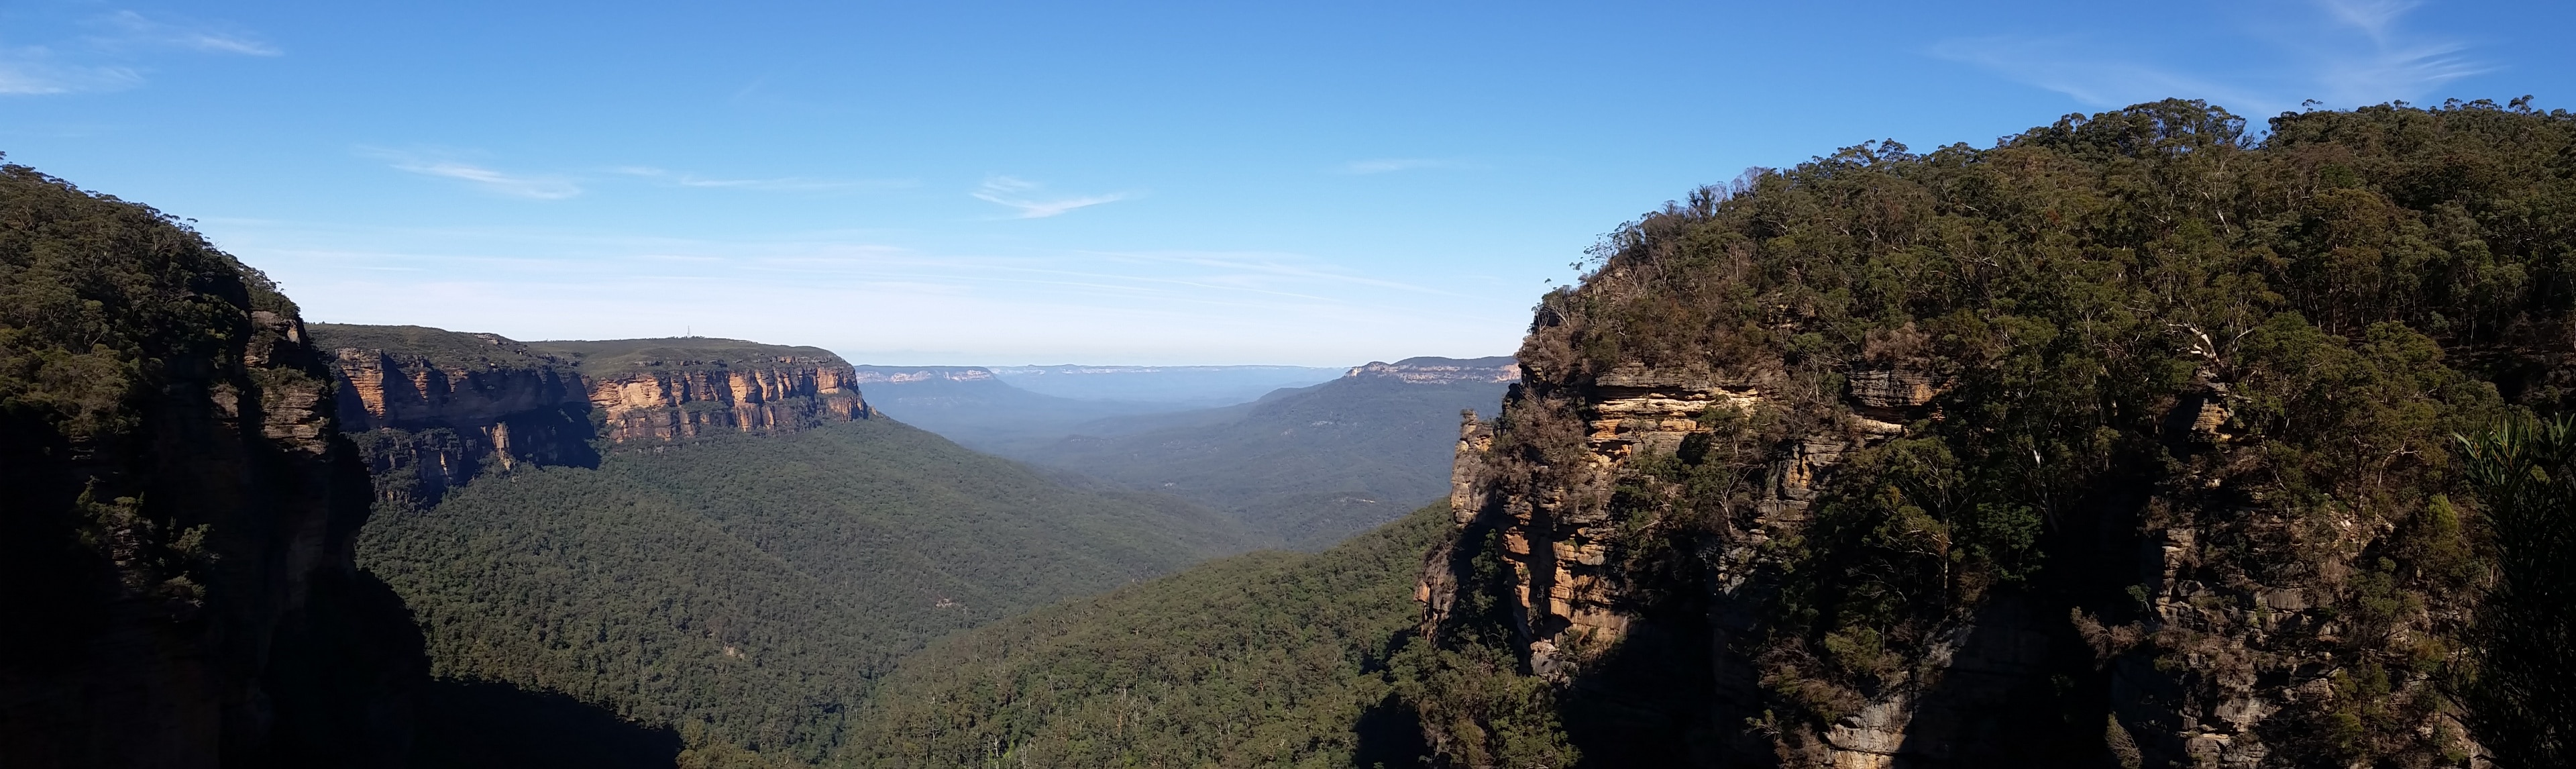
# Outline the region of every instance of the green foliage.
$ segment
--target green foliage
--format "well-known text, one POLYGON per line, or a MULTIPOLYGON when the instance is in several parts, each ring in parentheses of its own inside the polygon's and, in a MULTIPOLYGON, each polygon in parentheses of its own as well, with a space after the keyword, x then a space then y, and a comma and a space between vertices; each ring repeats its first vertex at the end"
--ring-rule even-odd
POLYGON ((842 742, 843 716, 893 660, 939 635, 1159 574, 1242 547, 1230 523, 1210 511, 1066 489, 1005 461, 968 452, 929 434, 887 420, 862 420, 777 436, 728 436, 609 457, 596 468, 548 468, 486 478, 425 511, 384 511, 363 531, 359 561, 401 592, 427 634, 435 673, 571 694, 643 722, 676 725, 692 747, 689 760, 729 767, 748 751, 779 759, 816 760, 842 742))
POLYGON ((529 342, 524 345, 534 353, 572 360, 583 375, 594 378, 617 376, 641 369, 660 371, 691 371, 724 369, 736 364, 770 364, 796 358, 841 363, 839 356, 817 347, 774 345, 748 341, 702 337, 591 341, 570 340, 529 342))
POLYGON ((18 627, 44 629, 0 636, 0 765, 148 764, 178 755, 249 765, 356 765, 386 757, 404 725, 387 715, 409 696, 420 650, 395 603, 347 566, 346 540, 365 516, 364 475, 312 405, 328 392, 324 371, 300 336, 296 309, 265 277, 215 248, 179 219, 18 166, 0 164, 0 613, 18 627))
POLYGON ((238 341, 247 336, 254 299, 291 311, 264 276, 214 248, 174 218, 146 206, 82 192, 68 183, 18 165, 0 165, 0 410, 15 431, 20 424, 84 442, 132 431, 138 418, 128 400, 168 377, 171 366, 223 370, 237 366, 238 341))
POLYGON ((2548 421, 2516 420, 2464 442, 2469 474, 2486 511, 2494 539, 2496 577, 2479 614, 2475 638, 2479 667, 2469 691, 2476 734, 2503 766, 2557 766, 2576 758, 2570 724, 2576 724, 2576 669, 2567 665, 2567 650, 2576 649, 2576 419, 2563 417, 2548 421))
POLYGON ((1449 547, 1432 551, 1435 557, 1448 556, 1452 572, 1460 579, 1451 604, 1436 615, 1435 642, 1406 647, 1393 663, 1398 695, 1433 739, 1429 747, 1436 758, 1453 766, 1570 766, 1581 757, 1567 739, 1554 686, 1530 674, 1527 662, 1514 651, 1517 619, 1507 596, 1512 589, 1513 567, 1503 559, 1503 534, 1487 525, 1464 531, 1449 547))
POLYGON ((539 369, 566 364, 562 359, 509 339, 491 334, 462 333, 422 326, 313 323, 307 326, 317 347, 326 350, 355 348, 385 351, 398 357, 426 359, 435 367, 472 371, 490 368, 516 368, 539 369))
POLYGON ((1432 506, 1319 554, 1259 553, 1226 559, 1100 596, 1052 606, 953 637, 905 660, 856 716, 842 764, 861 767, 1100 766, 1349 766, 1370 759, 1371 739, 1419 740, 1410 723, 1368 730, 1361 723, 1392 691, 1384 666, 1419 619, 1412 592, 1420 573, 1420 556, 1447 528, 1446 506, 1432 506))
MULTIPOLYGON (((1496 445, 1501 485, 1540 496, 1567 486, 1548 477, 1586 418, 1547 388, 1631 366, 1762 374, 1775 435, 1818 435, 1852 412, 1855 376, 1896 371, 1937 384, 1931 404, 1867 415, 1902 424, 1902 436, 1849 454, 1821 481, 1803 526, 1767 533, 1757 641, 1746 643, 1778 712, 1812 718, 1775 729, 1821 731, 1863 695, 1904 676, 1934 635, 2007 592, 2130 623, 2167 598, 2188 614, 2191 631, 2148 635, 2187 688, 2254 671, 2205 671, 2206 644, 2248 633, 2259 591, 2295 587, 2317 598, 2301 626, 2339 666, 2395 680, 2374 709, 2350 711, 2350 699, 2304 700, 2281 723, 2354 725, 2359 738, 2269 740, 2280 760, 2433 761, 2453 739, 2415 728, 2454 710, 2429 686, 2473 602, 2454 597, 2476 577, 2464 524, 2443 495, 2459 482, 2445 439, 2518 406, 2564 409, 2575 378, 2555 362, 2576 296, 2576 116, 2484 102, 2280 115, 2258 140, 2237 117, 2199 102, 2167 101, 2057 121, 1980 149, 1957 144, 1922 153, 1876 141, 1695 193, 1607 236, 1582 286, 1545 296, 1520 359, 1535 375, 1532 396, 1509 406, 1496 445), (2199 533, 2173 581, 2137 585, 2137 536, 2173 528, 2199 533)), ((1652 554, 1719 552, 1746 542, 1745 489, 1781 482, 1764 468, 1702 469, 1707 446, 1684 445, 1681 457, 1639 459, 1605 512, 1623 524, 1616 581, 1651 614, 1654 585, 1700 585, 1694 560, 1652 554)), ((2314 677, 2280 656, 2245 661, 2267 673, 2314 677)))

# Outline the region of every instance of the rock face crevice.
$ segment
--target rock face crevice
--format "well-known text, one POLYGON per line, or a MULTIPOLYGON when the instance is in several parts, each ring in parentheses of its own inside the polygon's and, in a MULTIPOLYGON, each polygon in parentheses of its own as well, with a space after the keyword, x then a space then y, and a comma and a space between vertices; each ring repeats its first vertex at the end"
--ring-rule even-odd
POLYGON ((717 340, 682 339, 528 344, 493 335, 410 327, 322 324, 322 343, 336 349, 331 366, 344 397, 338 409, 376 475, 379 500, 404 505, 428 505, 481 474, 530 466, 595 466, 603 453, 643 449, 712 435, 782 433, 873 416, 850 365, 820 350, 717 340))

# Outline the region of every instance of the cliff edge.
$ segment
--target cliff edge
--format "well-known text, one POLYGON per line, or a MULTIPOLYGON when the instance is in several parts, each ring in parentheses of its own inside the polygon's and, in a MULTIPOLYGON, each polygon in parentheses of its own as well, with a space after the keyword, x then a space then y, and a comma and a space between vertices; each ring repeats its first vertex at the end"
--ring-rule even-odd
POLYGON ((421 640, 397 597, 353 566, 354 539, 369 510, 369 481, 354 447, 337 433, 331 374, 290 302, 260 275, 153 209, 86 192, 22 166, 0 166, 0 489, 0 613, 15 631, 0 635, 0 766, 44 767, 399 766, 408 741, 412 690, 426 679, 421 640))
POLYGON ((1519 356, 1525 375, 1494 421, 1462 425, 1452 493, 1455 533, 1426 563, 1424 647, 1405 670, 1426 736, 1449 766, 1715 765, 1878 768, 1962 766, 2475 766, 2486 759, 2460 688, 2476 674, 2483 521, 2465 495, 2451 443, 2513 413, 2567 408, 2565 295, 2525 276, 2565 275, 2553 254, 2576 233, 2514 212, 2569 207, 2576 119, 2489 103, 2283 114, 2258 143, 2233 115, 2197 102, 2169 101, 2059 121, 1981 149, 1872 143, 1692 194, 1609 235, 1583 284, 1545 297, 1519 356))
POLYGON ((520 342, 496 335, 411 326, 313 324, 319 346, 333 350, 332 369, 345 393, 338 411, 377 475, 380 499, 428 505, 482 472, 532 466, 596 466, 602 452, 640 449, 713 434, 792 432, 830 422, 869 418, 873 412, 858 390, 859 375, 849 364, 822 349, 705 338, 520 342))

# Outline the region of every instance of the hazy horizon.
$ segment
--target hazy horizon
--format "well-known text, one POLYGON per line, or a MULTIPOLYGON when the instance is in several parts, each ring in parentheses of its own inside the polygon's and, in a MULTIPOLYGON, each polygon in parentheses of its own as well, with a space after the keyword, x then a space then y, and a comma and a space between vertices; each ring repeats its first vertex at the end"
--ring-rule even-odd
POLYGON ((2121 6, 1994 2, 1949 5, 1688 3, 1219 6, 1148 4, 581 6, 475 3, 379 8, 316 3, 115 4, 37 0, 0 9, 0 144, 9 160, 172 213, 278 280, 314 320, 466 328, 526 339, 706 335, 825 347, 852 359, 958 363, 1023 360, 1317 365, 1514 350, 1540 293, 1569 279, 1598 235, 1694 188, 1870 140, 1979 145, 2061 116, 2171 96, 2213 100, 2261 127, 2264 116, 2302 107, 2534 95, 2543 109, 2576 105, 2567 83, 2576 55, 2553 39, 2576 18, 2568 5, 2299 0, 2188 3, 2153 14, 2121 6))

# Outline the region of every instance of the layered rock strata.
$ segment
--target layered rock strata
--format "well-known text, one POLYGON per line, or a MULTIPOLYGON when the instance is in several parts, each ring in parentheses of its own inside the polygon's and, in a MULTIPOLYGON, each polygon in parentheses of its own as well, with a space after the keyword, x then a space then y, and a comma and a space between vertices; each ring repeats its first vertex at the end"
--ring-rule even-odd
POLYGON ((345 397, 338 408, 377 476, 379 499, 398 504, 428 505, 480 474, 526 466, 592 466, 603 452, 643 448, 715 434, 788 432, 872 416, 851 366, 820 350, 696 339, 527 344, 492 335, 413 327, 318 325, 323 343, 336 348, 332 366, 345 397))
MULTIPOLYGON (((1529 457, 1496 451, 1497 425, 1467 413, 1461 427, 1450 502, 1459 536, 1430 555, 1416 598, 1426 605, 1425 629, 1436 636, 1468 588, 1457 550, 1489 531, 1510 571, 1503 595, 1526 670, 1578 694, 1588 688, 1617 701, 1637 694, 1598 682, 1604 664, 1672 666, 1648 679, 1730 739, 1704 742, 1691 755, 1723 765, 1784 765, 1863 769, 1945 765, 1994 752, 1984 715, 2021 697, 2064 649, 2029 602, 2009 595, 1944 628, 1922 648, 1909 677, 1901 674, 1797 751, 1740 725, 1766 720, 1761 664, 1742 643, 1763 633, 1760 611, 1785 563, 1779 542, 1795 547, 1810 522, 1810 509, 1848 455, 1905 435, 1905 422, 1939 416, 1931 406, 1945 384, 1924 372, 1900 369, 1853 371, 1831 418, 1806 424, 1762 445, 1747 516, 1736 529, 1697 543, 1707 579, 1696 585, 1651 584, 1622 562, 1640 546, 1635 525, 1617 520, 1610 500, 1621 485, 1645 483, 1642 465, 1709 448, 1701 441, 1721 437, 1729 421, 1791 408, 1780 390, 1796 385, 1776 370, 1722 373, 1702 369, 1660 370, 1631 365, 1594 375, 1540 381, 1513 389, 1505 410, 1554 410, 1580 429, 1570 462, 1532 468, 1529 457), (1652 593, 1693 592, 1701 613, 1677 617, 1654 611, 1652 593), (1643 624, 1654 636, 1610 660, 1643 624), (1698 660, 1655 662, 1652 654, 1697 656, 1698 660), (1668 677, 1704 665, 1703 676, 1668 677), (1692 639, 1675 651, 1674 637, 1692 639)), ((2240 682, 2229 696, 2193 708, 2172 700, 2173 679, 2143 658, 2115 662, 2123 721, 2172 729, 2145 737, 2168 748, 2168 757, 2216 766, 2256 766, 2265 753, 2230 747, 2297 693, 2240 682)), ((2159 532, 2147 587, 2156 613, 2177 627, 2220 625, 2195 618, 2209 606, 2209 588, 2186 580, 2194 530, 2178 526, 2159 532)), ((2222 398, 2181 398, 2170 418, 2185 442, 2225 441, 2222 398)), ((2272 612, 2271 628, 2295 627, 2306 605, 2294 589, 2270 592, 2252 613, 2272 612)), ((1652 702, 1594 703, 1582 707, 1652 707, 1652 702)))
POLYGON ((677 440, 717 433, 761 433, 792 432, 828 422, 868 418, 870 413, 849 366, 834 359, 785 355, 713 369, 661 371, 644 366, 630 373, 603 375, 590 382, 588 401, 605 422, 600 436, 612 444, 677 440))
POLYGON ((2538 199, 2523 178, 2558 179, 2576 135, 2559 115, 2489 104, 2282 114, 2259 142, 2232 116, 2202 103, 2164 102, 2058 121, 1982 150, 1955 145, 1924 156, 1879 143, 1698 191, 1607 236, 1582 284, 1544 296, 1519 354, 1525 374, 1492 426, 1467 425, 1454 472, 1458 531, 1426 567, 1423 693, 1411 697, 1435 752, 1454 766, 1715 765, 1816 767, 2115 766, 2133 767, 2480 766, 2490 745, 2521 764, 2555 760, 2532 740, 2557 728, 2469 673, 2523 625, 2496 620, 2494 576, 2524 569, 2495 556, 2479 496, 2494 458, 2458 445, 2529 413, 2566 414, 2568 306, 2553 295, 2455 291, 2464 262, 2511 271, 2551 265, 2564 228, 2459 211, 2518 211, 2538 199), (2530 174, 2468 184, 2431 171, 2470 157, 2514 158, 2530 174))

